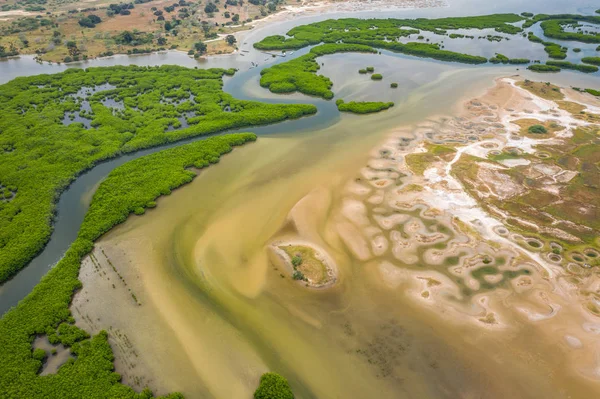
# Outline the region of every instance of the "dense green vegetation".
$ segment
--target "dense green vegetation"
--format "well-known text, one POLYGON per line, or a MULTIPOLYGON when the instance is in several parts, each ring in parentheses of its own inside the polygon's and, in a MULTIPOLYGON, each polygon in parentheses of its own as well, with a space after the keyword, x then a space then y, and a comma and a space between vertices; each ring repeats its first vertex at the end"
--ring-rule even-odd
POLYGON ((508 23, 521 22, 524 18, 515 14, 495 14, 486 16, 466 17, 455 17, 435 19, 358 19, 354 18, 340 19, 333 19, 295 27, 286 33, 290 38, 280 35, 267 37, 253 46, 259 49, 265 50, 288 49, 297 49, 321 43, 334 43, 338 42, 368 44, 376 47, 380 47, 373 44, 365 43, 372 41, 378 42, 391 41, 396 41, 401 37, 417 34, 422 30, 443 34, 452 29, 477 29, 494 28, 497 32, 516 33, 522 30, 508 23))
POLYGON ((583 57, 582 60, 582 62, 589 64, 594 64, 592 65, 600 66, 600 57, 583 57))
POLYGON ((528 69, 535 72, 543 72, 541 73, 548 72, 560 72, 561 68, 556 66, 540 64, 534 64, 527 67, 527 69, 528 69))
POLYGON ((421 57, 431 58, 439 60, 475 64, 487 63, 487 58, 443 50, 438 44, 413 42, 403 43, 396 41, 401 37, 405 37, 420 32, 417 30, 404 28, 409 27, 441 33, 445 33, 445 29, 472 28, 478 29, 493 28, 503 32, 511 31, 514 27, 506 22, 517 22, 524 19, 514 14, 501 14, 488 16, 455 18, 405 20, 393 19, 345 19, 331 20, 295 27, 287 33, 290 38, 280 35, 267 37, 253 45, 257 48, 265 50, 284 49, 296 49, 320 43, 335 43, 358 44, 421 57))
POLYGON ((0 201, 0 282, 4 281, 23 267, 41 250, 50 237, 55 204, 59 195, 77 175, 100 161, 140 149, 155 146, 189 137, 218 132, 227 129, 271 123, 315 113, 316 107, 309 105, 292 105, 270 104, 239 100, 222 91, 222 75, 233 74, 234 70, 212 69, 189 69, 175 66, 147 67, 130 67, 71 69, 59 74, 18 78, 0 87, 0 184, 16 194, 8 200, 0 201))
POLYGON ((371 77, 372 80, 381 80, 383 79, 383 75, 378 73, 376 74, 372 74, 371 77))
MULTIPOLYGON (((150 391, 137 394, 130 388, 120 383, 120 376, 114 372, 113 355, 104 331, 93 337, 75 326, 69 307, 73 294, 82 287, 78 277, 81 259, 93 249, 93 242, 117 224, 122 222, 132 213, 149 206, 161 195, 169 194, 171 190, 191 181, 196 173, 186 168, 195 167, 201 168, 218 161, 220 156, 231 151, 233 147, 257 139, 253 133, 243 133, 215 137, 155 153, 127 163, 113 170, 97 189, 76 240, 58 263, 42 280, 23 301, 6 313, 0 321, 0 345, 2 352, 0 359, 0 382, 3 397, 16 398, 152 398, 150 391), (32 342, 35 336, 40 334, 47 334, 50 342, 65 344, 76 357, 67 361, 55 374, 39 376, 38 372, 42 366, 41 353, 33 351, 32 342)), ((182 396, 174 393, 171 398, 182 396)))
POLYGON ((311 49, 309 53, 292 60, 263 69, 261 73, 260 85, 275 93, 289 93, 297 91, 305 94, 317 96, 327 99, 333 98, 333 92, 330 90, 333 84, 330 79, 322 75, 315 75, 321 66, 314 60, 323 55, 341 52, 367 52, 374 53, 377 51, 370 46, 351 44, 325 44, 311 49))
POLYGON ((346 103, 342 99, 338 99, 336 103, 338 110, 342 112, 350 112, 360 114, 366 114, 370 113, 379 112, 387 109, 395 105, 393 102, 355 102, 353 101, 346 103))
POLYGON ((261 377, 259 386, 254 394, 254 399, 294 399, 293 393, 286 379, 283 377, 275 373, 264 373, 261 377))
POLYGON ((587 73, 593 73, 598 71, 598 67, 593 65, 577 64, 572 63, 567 61, 554 61, 550 60, 545 63, 548 65, 557 67, 565 69, 569 69, 576 70, 587 73))

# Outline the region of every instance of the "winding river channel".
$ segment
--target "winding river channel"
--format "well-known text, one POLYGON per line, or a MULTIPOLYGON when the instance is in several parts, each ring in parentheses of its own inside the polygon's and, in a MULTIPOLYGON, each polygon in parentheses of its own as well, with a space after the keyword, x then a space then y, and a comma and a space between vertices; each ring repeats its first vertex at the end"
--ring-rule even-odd
MULTIPOLYGON (((224 89, 237 98, 272 102, 313 103, 319 108, 316 116, 238 131, 255 131, 258 141, 227 154, 219 164, 202 171, 193 182, 158 201, 158 207, 115 228, 97 242, 102 255, 110 259, 130 283, 142 306, 126 303, 127 292, 113 291, 84 265, 82 271, 83 291, 74 299, 75 318, 91 332, 108 328, 116 354, 116 365, 125 382, 138 388, 148 384, 160 393, 178 390, 191 397, 249 398, 260 373, 274 369, 287 377, 299 398, 392 398, 564 397, 565 392, 544 384, 550 374, 561 388, 580 383, 572 375, 562 372, 560 354, 552 354, 550 344, 536 337, 530 326, 503 335, 445 323, 379 286, 369 268, 337 244, 334 256, 345 272, 342 281, 332 289, 319 291, 299 289, 271 269, 264 247, 273 237, 288 233, 290 212, 301 201, 308 202, 305 223, 322 237, 330 237, 328 228, 319 217, 340 201, 344 186, 370 158, 372 149, 396 129, 454 113, 461 103, 493 86, 496 77, 518 74, 534 80, 537 76, 511 66, 469 66, 431 61, 385 52, 379 55, 341 54, 323 57, 320 73, 333 79, 336 98, 361 101, 394 101, 396 106, 385 112, 370 116, 340 115, 334 102, 298 95, 276 96, 258 86, 261 68, 290 58, 273 57, 253 49, 251 44, 268 35, 285 32, 294 26, 328 18, 349 17, 407 18, 470 15, 503 12, 588 13, 598 6, 589 1, 530 1, 526 6, 516 1, 496 3, 461 0, 448 2, 450 7, 347 14, 321 14, 270 24, 243 35, 239 53, 197 61, 178 51, 138 56, 118 56, 90 61, 69 67, 172 64, 203 68, 236 68, 240 71, 224 81, 224 89), (396 90, 360 77, 356 71, 369 64, 400 87, 396 90), (125 340, 145 355, 134 361, 125 340)), ((0 288, 0 313, 5 312, 24 298, 74 241, 95 189, 112 169, 130 160, 185 143, 183 141, 122 156, 100 164, 78 177, 60 197, 52 237, 47 246, 27 267, 0 288)), ((59 72, 68 66, 36 63, 30 56, 0 62, 0 84, 19 76, 59 72)), ((544 49, 518 38, 503 45, 503 55, 536 58, 544 49)), ((565 86, 598 87, 599 77, 562 71, 552 82, 565 86)), ((499 49, 494 42, 479 41, 465 52, 491 57, 499 49)), ((589 397, 590 387, 585 383, 569 392, 575 397, 589 397)), ((581 57, 593 53, 592 45, 582 45, 581 57)), ((306 48, 287 57, 304 55, 306 48)))

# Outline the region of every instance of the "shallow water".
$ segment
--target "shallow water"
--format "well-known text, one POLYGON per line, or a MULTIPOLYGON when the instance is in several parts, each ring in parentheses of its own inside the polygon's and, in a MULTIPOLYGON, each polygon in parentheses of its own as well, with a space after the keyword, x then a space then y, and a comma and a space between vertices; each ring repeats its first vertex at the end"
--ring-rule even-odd
MULTIPOLYGON (((493 84, 493 77, 510 73, 514 68, 499 69, 463 67, 387 55, 346 55, 324 57, 323 73, 333 78, 337 96, 356 100, 393 99, 397 105, 387 112, 369 116, 342 115, 338 122, 326 128, 268 136, 225 157, 221 163, 204 171, 189 185, 158 201, 158 207, 143 217, 133 217, 101 239, 99 245, 116 266, 131 273, 126 279, 142 305, 120 306, 109 284, 96 284, 92 273, 84 273, 84 295, 75 299, 73 307, 83 314, 98 315, 103 323, 121 331, 146 355, 134 359, 125 352, 117 354, 117 367, 128 382, 152 375, 152 386, 161 392, 177 389, 192 397, 250 397, 262 372, 272 369, 288 377, 298 398, 379 397, 386 398, 565 397, 566 386, 573 397, 587 397, 590 387, 576 378, 563 363, 564 351, 539 337, 534 329, 515 319, 511 330, 498 332, 452 322, 415 306, 400 289, 391 289, 382 283, 376 263, 363 262, 344 247, 326 221, 342 199, 343 186, 369 160, 371 150, 392 130, 445 114, 452 114, 463 99, 474 96, 493 84), (302 228, 325 242, 340 267, 340 281, 333 288, 315 291, 296 284, 270 261, 265 247, 274 239, 302 228), (400 85, 397 90, 364 79, 354 71, 369 64, 400 85), (320 194, 309 202, 295 227, 285 220, 293 207, 316 188, 320 194), (134 371, 122 368, 130 361, 136 364, 134 371)), ((260 89, 250 79, 241 90, 252 96, 260 89)), ((87 328, 95 328, 78 319, 87 328)))

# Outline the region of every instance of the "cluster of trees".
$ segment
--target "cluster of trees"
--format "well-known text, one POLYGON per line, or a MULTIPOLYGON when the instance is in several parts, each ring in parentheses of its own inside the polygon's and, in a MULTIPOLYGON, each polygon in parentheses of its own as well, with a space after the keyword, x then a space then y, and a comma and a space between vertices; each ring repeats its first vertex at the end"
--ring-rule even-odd
POLYGON ((146 44, 152 44, 154 37, 152 33, 139 32, 134 30, 135 31, 124 31, 112 37, 116 44, 135 46, 146 44))
MULTIPOLYGON (((83 287, 78 277, 81 260, 92 250, 94 241, 114 226, 125 221, 129 214, 152 204, 156 198, 192 180, 195 174, 186 168, 193 167, 202 168, 218 161, 220 156, 231 151, 233 147, 257 139, 253 133, 241 133, 211 138, 149 155, 127 163, 113 170, 97 189, 76 240, 58 263, 24 300, 5 314, 0 321, 0 341, 3 351, 0 361, 0 384, 6 397, 63 397, 148 399, 154 397, 148 389, 138 394, 129 387, 120 383, 121 376, 114 372, 113 355, 105 330, 93 337, 75 326, 69 307, 73 293, 83 287), (56 373, 42 377, 37 375, 47 354, 41 350, 32 350, 31 345, 34 335, 46 333, 51 343, 61 343, 67 346, 76 357, 67 361, 56 373)), ((164 397, 171 399, 182 399, 182 394, 174 393, 164 397)))
POLYGON ((315 59, 320 56, 340 52, 367 52, 374 53, 377 51, 369 46, 349 44, 324 44, 311 49, 309 53, 293 60, 266 68, 261 71, 260 85, 275 93, 288 93, 297 91, 304 94, 318 96, 327 99, 333 98, 333 92, 330 90, 333 84, 330 79, 322 75, 315 74, 320 68, 315 59))
POLYGON ((131 14, 130 10, 135 8, 134 7, 134 3, 122 3, 118 4, 110 4, 106 12, 107 16, 112 17, 110 16, 119 15, 129 15, 131 14))
POLYGON ((100 161, 125 153, 199 135, 214 133, 228 129, 272 123, 316 113, 314 105, 290 104, 268 104, 239 100, 222 91, 222 76, 234 74, 234 70, 212 69, 190 69, 174 66, 150 67, 131 67, 71 69, 59 74, 18 78, 0 87, 0 145, 12 148, 0 156, 0 173, 3 185, 18 188, 17 195, 9 202, 0 202, 0 282, 5 281, 26 265, 43 247, 50 237, 55 204, 59 195, 77 175, 100 161), (111 90, 94 93, 86 98, 92 111, 85 114, 91 121, 92 131, 88 130, 80 123, 62 124, 63 115, 81 110, 81 101, 73 96, 83 87, 93 87, 107 83, 116 86, 111 90), (185 112, 195 112, 196 117, 189 120, 190 127, 166 132, 185 112), (104 98, 111 98, 124 103, 124 109, 117 113, 101 104, 104 98), (178 105, 163 102, 164 98, 188 98, 192 94, 194 102, 186 101, 178 105), (233 112, 224 112, 224 106, 229 106, 233 112))
POLYGON ((394 106, 394 102, 356 102, 352 101, 347 103, 340 99, 336 101, 337 109, 342 112, 349 112, 359 114, 365 114, 378 112, 389 109, 394 106))
POLYGON ((83 27, 94 28, 98 23, 102 22, 101 18, 96 15, 92 14, 82 18, 78 21, 79 25, 83 27))
POLYGON ((259 386, 254 394, 254 399, 294 399, 293 393, 286 379, 280 375, 275 373, 270 372, 264 374, 261 376, 259 386))

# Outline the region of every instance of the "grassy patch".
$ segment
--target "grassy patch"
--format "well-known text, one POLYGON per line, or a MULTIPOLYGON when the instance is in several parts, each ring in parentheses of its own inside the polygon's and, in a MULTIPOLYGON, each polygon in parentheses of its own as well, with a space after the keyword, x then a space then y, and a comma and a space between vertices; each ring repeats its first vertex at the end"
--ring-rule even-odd
POLYGON ((564 95, 561 91, 559 87, 552 84, 548 82, 536 82, 527 80, 517 82, 517 86, 521 87, 542 98, 549 100, 560 100, 564 99, 564 95))
POLYGON ((457 151, 451 147, 434 144, 427 144, 426 146, 427 152, 407 154, 405 158, 407 165, 415 174, 420 175, 435 162, 443 160, 448 161, 451 156, 457 151))

